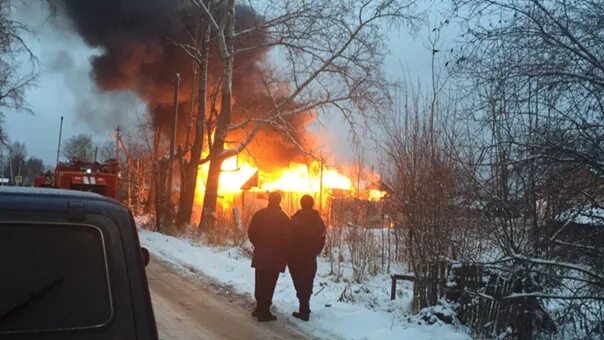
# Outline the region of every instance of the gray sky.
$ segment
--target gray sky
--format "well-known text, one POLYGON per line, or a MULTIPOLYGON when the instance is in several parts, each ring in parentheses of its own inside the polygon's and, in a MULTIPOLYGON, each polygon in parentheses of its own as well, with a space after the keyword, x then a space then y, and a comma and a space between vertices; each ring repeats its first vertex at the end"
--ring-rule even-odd
POLYGON ((81 133, 91 134, 94 140, 100 144, 110 139, 116 126, 126 127, 137 123, 136 112, 143 113, 146 105, 131 93, 125 92, 103 93, 99 92, 90 76, 90 57, 100 52, 87 46, 77 34, 72 32, 66 24, 48 18, 48 14, 36 6, 19 4, 16 8, 15 18, 31 27, 31 33, 25 36, 27 44, 39 60, 39 75, 34 87, 28 89, 25 96, 27 104, 33 111, 34 115, 24 112, 6 112, 5 127, 11 141, 25 142, 29 154, 43 159, 45 164, 54 164, 57 150, 60 116, 64 115, 63 139, 81 133))
MULTIPOLYGON (((96 142, 101 143, 111 138, 111 134, 118 124, 128 133, 127 127, 137 123, 137 112, 142 115, 145 110, 145 104, 134 95, 126 92, 103 93, 99 92, 90 76, 90 57, 100 52, 86 46, 82 39, 64 23, 49 20, 46 13, 34 5, 18 5, 14 15, 16 19, 29 25, 33 32, 25 37, 29 46, 38 58, 40 75, 35 86, 26 91, 26 100, 34 115, 22 112, 6 112, 5 127, 11 141, 25 142, 29 155, 42 158, 45 164, 54 164, 56 157, 60 116, 64 115, 63 140, 81 132, 91 134, 96 142)), ((385 66, 388 76, 392 79, 405 78, 415 81, 427 82, 430 77, 430 65, 431 51, 428 45, 428 27, 424 27, 414 37, 405 30, 398 32, 391 32, 388 44, 390 50, 385 66)), ((343 125, 340 117, 322 117, 326 131, 320 131, 333 162, 351 160, 353 156, 348 140, 349 132, 343 125)), ((454 37, 442 34, 441 41, 444 46, 453 45, 449 40, 454 37)), ((439 14, 431 10, 430 19, 432 25, 438 21, 439 14)))

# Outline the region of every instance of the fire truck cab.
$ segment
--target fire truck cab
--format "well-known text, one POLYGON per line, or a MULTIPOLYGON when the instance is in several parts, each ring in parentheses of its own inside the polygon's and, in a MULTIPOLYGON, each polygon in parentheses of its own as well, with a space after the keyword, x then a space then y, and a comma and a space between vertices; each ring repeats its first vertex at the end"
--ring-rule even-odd
POLYGON ((93 192, 116 199, 118 198, 119 190, 119 179, 120 175, 118 161, 111 159, 104 162, 105 163, 83 161, 76 158, 73 158, 66 162, 60 162, 56 167, 54 172, 48 171, 36 177, 34 183, 34 187, 48 187, 62 189, 68 189, 82 191, 93 192))

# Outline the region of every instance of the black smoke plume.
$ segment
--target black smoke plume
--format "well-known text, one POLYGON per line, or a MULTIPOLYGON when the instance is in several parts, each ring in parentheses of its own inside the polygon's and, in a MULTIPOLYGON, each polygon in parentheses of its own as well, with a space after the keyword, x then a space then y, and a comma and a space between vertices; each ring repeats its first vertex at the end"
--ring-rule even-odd
MULTIPOLYGON (((173 113, 173 82, 176 72, 181 75, 179 119, 182 123, 179 128, 183 132, 186 125, 184 119, 191 109, 192 61, 173 41, 191 43, 190 33, 195 31, 202 13, 188 1, 168 0, 61 0, 59 9, 71 22, 74 28, 88 45, 102 49, 103 53, 91 59, 93 78, 102 91, 131 90, 147 102, 153 118, 166 134, 169 130, 173 113)), ((242 119, 249 113, 265 111, 272 101, 263 92, 261 63, 266 63, 266 49, 256 49, 236 56, 233 81, 235 119, 242 119)), ((286 138, 273 131, 261 134, 256 142, 259 165, 281 163, 280 165, 299 158, 300 153, 286 138), (266 152, 267 146, 274 151, 266 152)), ((240 5, 236 9, 236 30, 243 30, 262 20, 251 8, 240 5)), ((210 53, 209 82, 215 85, 222 69, 217 48, 213 46, 210 53)), ((239 47, 260 42, 265 39, 261 32, 236 42, 239 47)), ((296 128, 298 134, 303 135, 305 119, 298 117, 291 122, 296 128)), ((181 139, 185 133, 179 133, 181 139)))

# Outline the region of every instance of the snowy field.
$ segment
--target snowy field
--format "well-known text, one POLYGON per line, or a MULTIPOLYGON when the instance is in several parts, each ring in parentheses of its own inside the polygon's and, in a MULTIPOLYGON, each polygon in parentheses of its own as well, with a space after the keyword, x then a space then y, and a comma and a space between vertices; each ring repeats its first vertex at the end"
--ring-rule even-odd
MULTIPOLYGON (((292 317, 291 312, 297 309, 297 300, 291 279, 287 271, 280 276, 273 300, 273 309, 297 322, 303 331, 317 338, 374 339, 470 339, 465 328, 461 326, 446 324, 433 317, 425 309, 420 315, 429 315, 424 317, 409 314, 412 295, 412 286, 405 282, 399 282, 396 300, 390 301, 390 280, 388 275, 378 275, 361 284, 351 283, 344 279, 337 283, 329 273, 330 269, 329 263, 320 258, 311 306, 312 312, 310 322, 302 322, 292 317)), ((249 260, 238 248, 218 248, 141 229, 139 235, 141 242, 154 255, 179 267, 191 268, 216 281, 232 287, 239 293, 253 296, 254 273, 249 260)), ((433 308, 449 313, 448 309, 440 307, 433 308)), ((344 278, 351 276, 345 270, 344 278)))

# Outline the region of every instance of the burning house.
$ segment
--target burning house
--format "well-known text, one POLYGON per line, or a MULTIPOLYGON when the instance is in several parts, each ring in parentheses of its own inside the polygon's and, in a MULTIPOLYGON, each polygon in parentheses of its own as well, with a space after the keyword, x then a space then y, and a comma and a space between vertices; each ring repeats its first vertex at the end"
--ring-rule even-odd
MULTIPOLYGON (((271 191, 279 191, 283 193, 282 208, 286 214, 291 215, 299 209, 299 199, 306 194, 312 195, 316 202, 315 207, 328 221, 333 220, 337 223, 353 221, 354 217, 347 217, 351 211, 351 204, 364 202, 359 205, 371 206, 375 207, 373 215, 380 215, 377 202, 380 202, 386 193, 377 186, 366 183, 360 188, 354 185, 352 180, 348 176, 334 168, 327 167, 316 161, 312 161, 308 164, 292 162, 288 166, 276 168, 269 170, 257 168, 251 161, 243 160, 237 157, 231 157, 224 162, 219 187, 219 196, 220 208, 225 215, 230 214, 232 209, 237 209, 243 222, 247 222, 253 213, 266 205, 267 193, 271 191)), ((196 204, 201 205, 203 198, 204 182, 207 175, 207 166, 200 169, 197 181, 196 204)))
MULTIPOLYGON (((221 104, 220 98, 222 62, 216 41, 210 42, 205 88, 200 85, 199 66, 178 43, 199 46, 200 40, 191 41, 191 32, 200 32, 199 21, 201 13, 188 2, 175 2, 171 0, 63 0, 60 11, 89 46, 99 48, 101 53, 93 57, 91 76, 101 91, 130 91, 146 102, 155 131, 153 150, 154 163, 149 166, 147 177, 169 178, 162 184, 150 185, 150 196, 162 194, 175 206, 178 199, 190 194, 194 198, 193 211, 198 214, 191 219, 185 216, 184 220, 198 220, 210 172, 208 163, 200 164, 191 160, 209 154, 215 138, 221 104), (196 163, 187 168, 187 162, 196 163), (196 124, 201 118, 204 124, 196 124)), ((222 161, 217 193, 219 210, 230 216, 233 208, 237 208, 244 223, 252 212, 265 205, 264 197, 268 191, 278 190, 284 193, 283 208, 289 215, 297 209, 299 198, 306 193, 314 196, 317 207, 328 219, 333 210, 332 203, 355 199, 361 201, 379 200, 383 195, 382 190, 353 183, 351 177, 316 161, 309 161, 302 149, 309 149, 320 143, 305 129, 316 117, 316 112, 302 112, 281 117, 287 133, 269 124, 254 135, 254 140, 246 146, 245 152, 222 161)), ((251 132, 246 122, 257 118, 260 113, 269 111, 274 104, 275 97, 288 90, 267 93, 265 83, 266 70, 271 69, 267 48, 249 48, 262 45, 267 36, 258 30, 250 30, 250 34, 235 40, 236 47, 244 52, 238 53, 232 76, 232 116, 224 144, 240 144, 251 132)), ((235 12, 235 26, 237 30, 247 30, 263 20, 253 9, 240 3, 235 12)), ((292 107, 303 105, 292 100, 286 104, 292 107)), ((287 83, 279 83, 275 87, 287 87, 287 83)), ((341 211, 348 205, 338 203, 341 211)))

